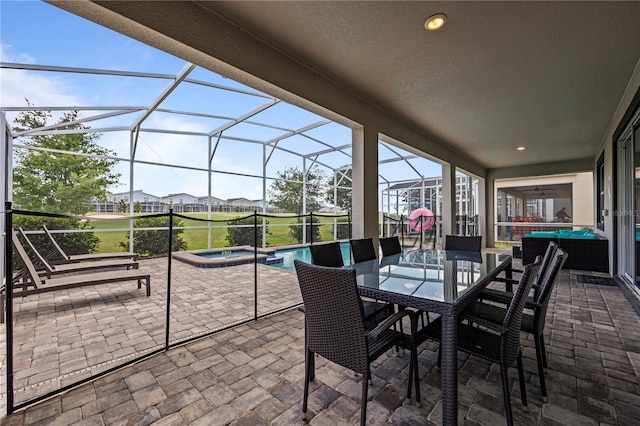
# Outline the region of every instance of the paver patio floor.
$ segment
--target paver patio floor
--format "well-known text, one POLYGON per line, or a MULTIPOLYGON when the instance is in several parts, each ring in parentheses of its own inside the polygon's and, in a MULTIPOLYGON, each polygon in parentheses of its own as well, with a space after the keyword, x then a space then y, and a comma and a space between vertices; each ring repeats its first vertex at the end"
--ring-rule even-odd
MULTIPOLYGON (((300 412, 304 365, 304 316, 293 309, 236 327, 156 355, 2 419, 2 425, 37 424, 100 424, 216 425, 302 424, 300 412)), ((548 403, 540 402, 533 340, 522 335, 530 413, 520 411, 516 368, 511 369, 511 395, 516 423, 540 425, 637 424, 640 417, 640 319, 618 287, 579 283, 573 272, 563 271, 561 281, 554 291, 548 315, 546 338, 549 367, 547 373, 548 403)), ((129 351, 142 351, 163 344, 166 296, 166 269, 162 265, 144 264, 152 274, 152 296, 148 298, 132 284, 102 286, 84 295, 89 299, 79 303, 72 295, 53 294, 55 311, 47 300, 27 301, 16 307, 16 336, 20 349, 16 349, 16 381, 25 386, 25 395, 31 395, 90 373, 131 355, 129 351)), ((198 271, 197 276, 189 276, 186 265, 173 262, 171 339, 179 339, 232 324, 253 315, 253 268, 249 266, 198 271), (214 298, 205 292, 216 284, 225 289, 214 298)), ((436 345, 427 343, 419 349, 422 407, 403 404, 409 354, 385 355, 374 364, 367 424, 439 424, 441 416, 440 387, 436 345)), ((477 425, 505 424, 498 366, 460 353, 459 396, 460 424, 477 425)), ((340 367, 318 358, 316 379, 311 388, 310 408, 314 415, 309 424, 351 424, 359 422, 360 378, 340 367)), ((295 303, 300 299, 294 273, 264 266, 260 268, 258 311, 295 303)))

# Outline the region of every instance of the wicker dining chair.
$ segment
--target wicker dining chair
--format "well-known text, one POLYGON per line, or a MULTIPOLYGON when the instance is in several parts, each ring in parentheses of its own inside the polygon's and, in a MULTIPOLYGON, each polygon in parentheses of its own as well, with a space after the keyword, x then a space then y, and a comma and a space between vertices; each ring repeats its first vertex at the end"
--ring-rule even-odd
MULTIPOLYGON (((534 293, 534 297, 525 297, 525 308, 533 311, 533 314, 524 313, 521 325, 521 330, 532 335, 534 340, 540 384, 541 400, 547 402, 546 384, 543 369, 547 367, 546 353, 544 345, 544 331, 546 320, 546 314, 552 291, 558 281, 561 270, 568 256, 564 250, 558 247, 546 272, 540 271, 539 275, 544 277, 538 281, 539 287, 534 293)), ((475 321, 478 317, 497 323, 502 323, 507 313, 507 308, 478 301, 470 305, 460 314, 461 318, 475 321)), ((514 297, 506 293, 501 301, 494 297, 493 301, 501 302, 508 306, 514 297)))
POLYGON ((445 250, 465 251, 474 252, 481 252, 481 246, 482 236, 467 236, 445 235, 445 250))
MULTIPOLYGON (((509 383, 507 372, 508 368, 516 361, 520 386, 523 411, 528 412, 525 383, 522 362, 522 355, 520 343, 520 332, 526 296, 530 290, 538 273, 542 258, 538 257, 535 263, 526 266, 503 321, 498 323, 482 318, 469 315, 464 317, 471 322, 467 323, 459 322, 457 332, 457 349, 469 353, 499 364, 500 370, 505 411, 508 425, 513 425, 513 416, 511 407, 509 383)), ((441 316, 417 332, 416 339, 416 345, 427 339, 442 341, 441 316)), ((439 353, 438 365, 440 365, 441 349, 439 353)), ((441 372, 443 376, 449 373, 445 371, 441 372)))
MULTIPOLYGON (((340 242, 333 242, 310 246, 312 264, 320 266, 331 267, 343 267, 344 263, 340 246, 340 242)), ((380 322, 395 312, 393 305, 381 302, 371 301, 364 300, 363 303, 364 314, 366 319, 373 322, 380 322)))
POLYGON ((309 246, 311 257, 312 264, 323 266, 332 267, 340 267, 344 266, 344 262, 341 250, 340 242, 329 242, 331 243, 315 244, 309 246))
POLYGON ((391 237, 384 237, 379 239, 379 241, 383 256, 388 256, 402 253, 402 248, 398 236, 393 236, 391 237))
POLYGON ((351 249, 353 261, 354 263, 358 263, 377 259, 377 255, 375 247, 372 238, 364 238, 362 239, 351 239, 349 241, 351 249))
POLYGON ((401 345, 411 351, 407 392, 407 399, 411 399, 411 389, 414 382, 416 390, 416 404, 420 403, 416 345, 413 341, 416 327, 415 313, 405 310, 399 311, 379 324, 372 326, 365 321, 361 300, 359 296, 356 279, 356 271, 352 269, 322 267, 295 260, 294 263, 305 308, 305 377, 302 408, 303 420, 307 419, 309 383, 315 375, 313 357, 317 354, 339 365, 362 375, 361 425, 366 425, 366 410, 369 378, 371 377, 370 364, 395 345, 401 345), (412 334, 408 335, 391 328, 406 317, 410 317, 412 334))
MULTIPOLYGON (((554 241, 550 241, 545 251, 537 280, 533 287, 536 292, 539 287, 540 283, 545 275, 558 248, 558 246, 554 241)), ((487 300, 493 300, 502 303, 505 301, 504 295, 505 291, 500 289, 486 288, 483 292, 481 297, 487 300)), ((516 279, 499 276, 494 279, 494 282, 500 282, 505 283, 506 291, 508 293, 512 292, 513 285, 517 285, 518 281, 516 279)), ((515 273, 520 274, 524 271, 511 267, 506 270, 512 275, 515 273)), ((512 295, 508 295, 509 299, 512 295)))

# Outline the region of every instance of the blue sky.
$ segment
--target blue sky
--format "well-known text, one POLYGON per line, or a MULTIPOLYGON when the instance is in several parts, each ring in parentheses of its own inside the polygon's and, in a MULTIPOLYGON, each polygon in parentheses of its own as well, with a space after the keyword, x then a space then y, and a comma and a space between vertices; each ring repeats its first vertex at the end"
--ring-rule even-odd
MULTIPOLYGON (((0 5, 0 57, 3 62, 174 74, 185 66, 185 61, 45 3, 34 1, 2 1, 0 5)), ((0 105, 5 106, 24 106, 26 97, 36 106, 145 106, 150 104, 167 84, 167 80, 28 71, 3 69, 0 78, 0 105)), ((258 175, 262 173, 262 148, 258 145, 232 141, 222 141, 214 159, 214 168, 238 174, 234 175, 215 174, 212 195, 222 198, 243 197, 254 199, 262 198, 262 183, 260 179, 238 176, 243 174, 258 175)), ((222 91, 183 83, 160 107, 227 116, 239 116, 266 102, 265 98, 222 91)), ((206 168, 207 138, 154 133, 141 133, 136 159, 190 167, 206 168)), ((186 192, 195 195, 205 195, 207 191, 207 176, 204 172, 149 165, 135 165, 135 189, 161 196, 170 193, 186 192)), ((293 129, 322 120, 319 116, 281 102, 257 115, 253 120, 293 129)), ((148 127, 178 129, 189 131, 210 131, 226 121, 155 113, 144 124, 148 127)), ((351 143, 350 129, 333 123, 313 130, 308 135, 324 140, 336 146, 351 143)), ((249 139, 268 140, 282 132, 246 124, 228 130, 225 135, 249 139)), ((129 132, 104 132, 99 143, 114 151, 121 157, 128 157, 129 132)), ((197 67, 188 77, 255 92, 252 88, 197 67)), ((300 135, 281 141, 280 146, 302 153, 312 152, 325 148, 300 135)), ((267 166, 267 176, 275 176, 277 171, 287 166, 302 166, 301 159, 278 151, 267 166)), ((380 166, 387 179, 416 179, 416 174, 401 163, 380 166)), ((129 125, 140 113, 134 113, 126 116, 89 123, 92 128, 129 125)), ((440 175, 440 166, 425 159, 412 161, 426 177, 440 175)), ((124 162, 117 167, 122 184, 112 191, 127 191, 129 187, 129 164, 124 162)), ((333 154, 321 160, 337 167, 347 164, 350 158, 340 154, 333 154)), ((391 156, 388 151, 380 149, 380 160, 391 156)), ((8 112, 9 119, 16 115, 8 112)))

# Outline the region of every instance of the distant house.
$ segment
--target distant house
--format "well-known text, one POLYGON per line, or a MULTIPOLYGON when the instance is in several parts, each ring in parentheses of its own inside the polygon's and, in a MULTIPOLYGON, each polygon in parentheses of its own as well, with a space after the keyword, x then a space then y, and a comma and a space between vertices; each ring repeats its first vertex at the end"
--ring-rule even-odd
POLYGON ((244 197, 232 198, 226 200, 213 196, 196 196, 186 193, 174 193, 163 196, 159 196, 147 193, 141 190, 135 190, 132 195, 132 201, 130 192, 108 193, 104 199, 93 200, 92 204, 95 212, 103 213, 124 212, 130 212, 130 200, 134 205, 134 212, 157 213, 168 212, 171 206, 176 213, 189 212, 208 212, 210 203, 212 212, 251 212, 255 211, 262 212, 265 205, 267 213, 279 213, 283 211, 262 200, 251 200, 244 197))
POLYGON ((241 198, 229 198, 227 201, 231 206, 238 207, 238 206, 243 207, 249 207, 254 206, 253 201, 243 197, 239 197, 241 198))
POLYGON ((213 196, 210 197, 206 196, 200 196, 197 201, 199 204, 208 205, 210 200, 210 202, 211 206, 219 206, 227 204, 226 202, 227 201, 220 198, 213 196))
POLYGON ((163 212, 165 207, 160 198, 154 195, 145 192, 141 190, 136 190, 131 194, 128 192, 114 193, 107 193, 106 198, 101 200, 94 199, 92 203, 95 212, 122 212, 121 205, 124 207, 124 211, 128 212, 130 208, 129 206, 131 201, 133 202, 135 209, 138 202, 140 207, 140 212, 163 212), (133 200, 129 200, 131 195, 133 200))

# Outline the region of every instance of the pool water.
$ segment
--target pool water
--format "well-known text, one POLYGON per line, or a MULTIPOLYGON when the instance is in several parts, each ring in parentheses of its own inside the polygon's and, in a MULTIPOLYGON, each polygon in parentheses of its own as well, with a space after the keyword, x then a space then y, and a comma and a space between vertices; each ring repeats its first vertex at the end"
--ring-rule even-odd
MULTIPOLYGON (((293 271, 295 269, 293 260, 297 259, 311 264, 311 257, 309 247, 299 247, 301 248, 277 250, 276 252, 276 256, 282 256, 283 260, 282 264, 272 265, 274 266, 293 271)), ((351 257, 349 243, 347 242, 340 243, 343 260, 345 264, 349 264, 351 257)))

